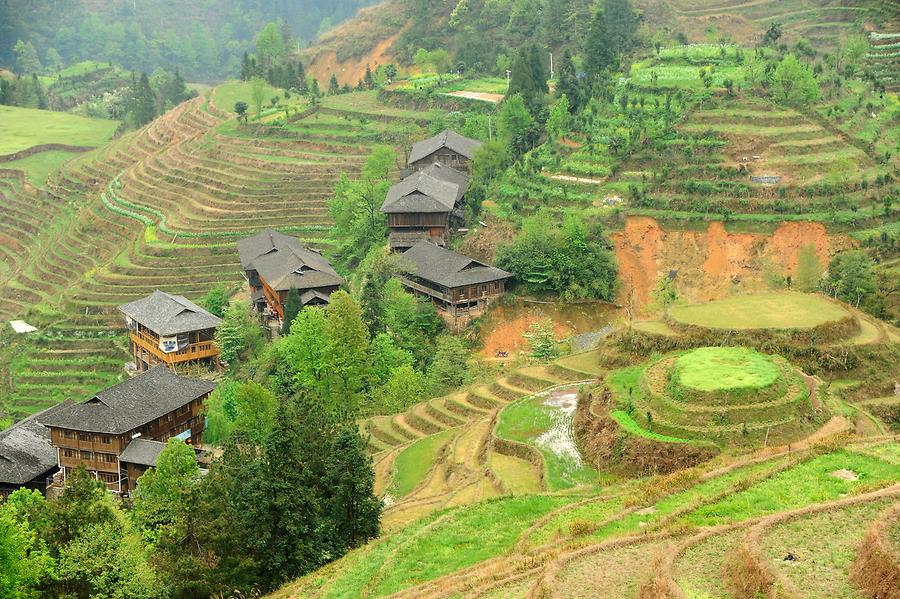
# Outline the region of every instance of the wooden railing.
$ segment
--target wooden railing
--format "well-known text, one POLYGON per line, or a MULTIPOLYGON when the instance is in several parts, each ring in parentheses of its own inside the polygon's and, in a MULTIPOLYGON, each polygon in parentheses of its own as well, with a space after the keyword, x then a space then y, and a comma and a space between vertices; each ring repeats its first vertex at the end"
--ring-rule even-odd
POLYGON ((191 344, 186 348, 177 352, 167 353, 163 352, 159 347, 157 339, 156 342, 149 341, 150 337, 139 332, 131 331, 131 340, 137 345, 152 353, 162 361, 169 364, 173 364, 215 357, 219 355, 219 351, 213 341, 207 341, 191 344))

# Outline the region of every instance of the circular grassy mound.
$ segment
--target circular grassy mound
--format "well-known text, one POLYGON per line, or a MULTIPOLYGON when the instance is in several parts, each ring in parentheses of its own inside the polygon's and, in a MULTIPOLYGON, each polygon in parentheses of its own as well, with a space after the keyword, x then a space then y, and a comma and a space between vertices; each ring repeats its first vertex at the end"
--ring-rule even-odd
POLYGON ((615 400, 614 408, 630 416, 627 432, 660 441, 691 441, 712 443, 718 446, 773 444, 788 443, 811 434, 827 416, 819 401, 813 401, 806 379, 782 357, 766 355, 749 348, 737 347, 707 347, 658 357, 645 365, 614 371, 607 380, 615 400))
POLYGON ((669 311, 669 317, 677 323, 713 329, 742 330, 764 329, 773 330, 810 329, 849 318, 851 314, 837 303, 828 300, 822 296, 789 292, 735 296, 701 304, 674 306, 669 311))
POLYGON ((677 357, 675 364, 675 372, 679 384, 689 389, 703 392, 760 389, 773 385, 781 374, 781 370, 770 357, 748 348, 736 347, 710 347, 697 349, 677 357))

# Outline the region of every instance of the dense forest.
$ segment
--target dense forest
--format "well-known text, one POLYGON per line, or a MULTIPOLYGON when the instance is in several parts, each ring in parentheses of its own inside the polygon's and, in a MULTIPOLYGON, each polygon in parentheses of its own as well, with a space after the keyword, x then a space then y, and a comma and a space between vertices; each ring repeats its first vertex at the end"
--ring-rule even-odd
POLYGON ((53 0, 53 10, 48 10, 49 2, 33 2, 21 0, 0 0, 0 65, 16 68, 19 72, 32 70, 16 64, 14 48, 19 40, 32 45, 42 66, 52 70, 62 65, 89 59, 112 62, 131 70, 150 73, 159 67, 172 72, 177 66, 189 80, 211 81, 238 74, 242 54, 253 51, 255 35, 269 22, 280 21, 284 30, 296 45, 303 46, 316 39, 319 33, 354 15, 360 7, 371 4, 371 0, 332 0, 328 2, 279 0, 264 2, 257 0, 205 0, 187 3, 170 0, 115 0, 107 2, 94 2, 86 0, 53 0))

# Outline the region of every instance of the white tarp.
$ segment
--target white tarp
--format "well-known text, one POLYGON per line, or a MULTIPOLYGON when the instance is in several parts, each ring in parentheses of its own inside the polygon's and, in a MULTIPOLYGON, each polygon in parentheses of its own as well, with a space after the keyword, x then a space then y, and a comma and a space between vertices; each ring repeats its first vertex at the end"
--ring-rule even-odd
POLYGON ((24 321, 18 320, 13 320, 15 321, 10 321, 10 325, 16 333, 23 334, 35 332, 39 329, 29 324, 24 321))

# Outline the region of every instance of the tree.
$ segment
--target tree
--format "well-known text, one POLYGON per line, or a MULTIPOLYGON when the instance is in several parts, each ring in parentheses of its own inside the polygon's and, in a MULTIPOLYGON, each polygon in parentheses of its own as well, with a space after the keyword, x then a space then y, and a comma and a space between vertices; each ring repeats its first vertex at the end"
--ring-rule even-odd
POLYGON ((521 155, 531 147, 533 141, 532 128, 534 120, 527 107, 524 99, 521 95, 517 94, 505 99, 500 108, 498 129, 499 137, 506 146, 513 150, 514 154, 521 155))
POLYGON ((383 385, 375 390, 373 398, 372 412, 385 414, 396 413, 404 410, 408 407, 419 402, 424 398, 427 387, 427 382, 424 376, 409 365, 403 365, 393 370, 383 385))
POLYGON ((331 445, 330 459, 327 460, 323 485, 332 492, 326 501, 325 509, 336 526, 336 532, 342 546, 348 548, 354 548, 378 536, 382 502, 374 494, 374 475, 371 458, 366 452, 366 445, 355 428, 346 427, 338 433, 331 445))
POLYGON ((599 224, 589 226, 579 215, 568 215, 561 226, 549 211, 541 210, 536 214, 523 220, 522 228, 512 243, 500 247, 497 252, 496 262, 498 266, 515 274, 519 282, 536 291, 552 291, 559 294, 564 301, 582 298, 612 299, 615 293, 617 280, 617 270, 611 245, 599 224))
POLYGON ((794 286, 799 290, 803 292, 812 292, 819 288, 823 273, 823 267, 821 262, 816 254, 815 248, 811 243, 802 247, 799 252, 796 273, 794 279, 794 286))
POLYGON ((437 340, 433 359, 427 370, 427 377, 430 393, 436 396, 449 392, 461 386, 469 380, 468 363, 468 353, 459 338, 451 335, 441 335, 437 340))
POLYGON ((760 45, 769 46, 774 46, 783 35, 781 23, 776 22, 771 23, 762 40, 760 45))
POLYGON ((13 49, 15 55, 17 67, 19 74, 32 73, 37 73, 42 70, 42 66, 38 57, 38 53, 31 41, 25 42, 18 40, 13 49))
POLYGON ((549 136, 553 139, 561 137, 569 132, 570 115, 569 106, 569 98, 565 95, 561 95, 559 99, 551 106, 546 128, 549 136))
POLYGON ((132 83, 131 115, 135 125, 140 126, 147 124, 156 117, 156 97, 150 85, 149 78, 146 73, 141 73, 140 77, 132 83))
POLYGON ((613 69, 617 66, 617 57, 608 32, 606 18, 602 9, 596 9, 592 19, 584 43, 585 69, 590 80, 594 81, 604 70, 613 69))
POLYGON ((366 89, 370 90, 375 88, 375 81, 369 64, 366 64, 366 68, 363 80, 366 89))
POLYGON ((609 45, 619 53, 627 52, 632 48, 637 22, 629 0, 605 0, 603 13, 606 21, 606 28, 610 35, 609 45))
POLYGON ((247 120, 247 114, 248 106, 246 102, 242 101, 237 101, 234 106, 234 110, 237 115, 239 120, 246 122, 247 120))
POLYGON ((580 106, 580 94, 578 81, 574 63, 570 51, 566 49, 557 68, 557 80, 556 93, 558 98, 564 96, 568 98, 568 104, 570 112, 576 112, 580 106))
POLYGON ((655 288, 651 293, 651 306, 653 309, 662 310, 665 316, 668 316, 668 310, 678 299, 678 293, 675 285, 674 278, 664 274, 658 281, 655 288))
POLYGON ((63 68, 64 62, 58 51, 53 47, 49 47, 45 53, 45 62, 47 66, 57 72, 63 68))
POLYGON ((228 293, 224 283, 219 283, 207 292, 203 302, 203 307, 212 314, 220 318, 224 317, 224 312, 229 300, 228 293))
POLYGON ((58 568, 61 587, 70 592, 64 596, 85 597, 100 599, 116 599, 123 597, 138 599, 165 599, 168 594, 149 563, 146 551, 138 535, 133 532, 125 515, 119 511, 113 521, 93 525, 86 529, 83 534, 61 549, 58 568))
POLYGON ((252 313, 252 308, 247 302, 234 301, 225 309, 222 322, 216 330, 216 344, 220 351, 220 359, 230 365, 236 364, 243 357, 250 355, 261 346, 263 340, 261 330, 252 313))
POLYGON ((335 74, 333 73, 329 81, 328 94, 330 96, 332 96, 340 94, 340 87, 339 83, 335 74))
POLYGON ((335 237, 338 241, 337 262, 348 269, 355 267, 369 252, 373 246, 382 244, 387 234, 387 221, 380 209, 390 185, 390 176, 395 167, 396 153, 394 149, 388 146, 375 146, 367 159, 361 177, 353 181, 343 173, 334 189, 334 194, 327 204, 334 222, 335 237))
POLYGON ((290 332, 291 325, 296 317, 303 308, 302 301, 299 292, 296 288, 293 287, 288 291, 284 307, 284 312, 281 330, 282 334, 286 334, 290 332))
POLYGON ((54 567, 54 561, 24 514, 18 510, 11 497, 9 502, 0 504, 0 565, 0 597, 12 599, 37 599, 41 596, 39 589, 42 583, 49 578, 54 567))
POLYGON ((265 26, 257 35, 255 39, 255 46, 263 68, 267 68, 275 64, 284 55, 286 50, 280 24, 275 22, 269 22, 265 26))
POLYGON ((511 98, 515 96, 520 96, 524 99, 526 104, 532 112, 543 103, 544 96, 547 92, 547 77, 540 56, 540 52, 537 46, 533 44, 520 48, 512 67, 512 71, 506 97, 511 98))
POLYGON ((528 341, 529 347, 529 355, 533 358, 543 361, 549 361, 556 358, 559 353, 557 342, 555 338, 553 323, 551 319, 547 318, 539 321, 534 322, 530 325, 529 330, 522 336, 528 341))
POLYGON ((803 64, 793 55, 786 55, 775 69, 772 75, 772 90, 777 99, 787 104, 798 104, 817 100, 820 92, 818 84, 812 71, 809 67, 803 64))
POLYGON ((75 470, 69 472, 66 482, 67 486, 59 499, 49 504, 47 540, 52 546, 61 547, 84 534, 90 527, 115 523, 117 516, 117 507, 104 484, 94 479, 82 465, 75 470))
POLYGON ((412 366, 415 358, 411 352, 398 346, 395 341, 388 333, 380 332, 371 341, 372 367, 371 375, 373 384, 378 385, 384 384, 395 370, 403 366, 412 366))
POLYGON ((261 442, 268 437, 272 430, 273 424, 279 403, 278 399, 272 391, 253 381, 238 385, 235 390, 234 399, 236 416, 234 422, 232 433, 242 435, 256 442, 261 442))
POLYGON ((878 287, 874 261, 864 252, 860 250, 851 250, 837 254, 830 262, 824 287, 835 297, 859 307, 860 303, 874 294, 878 287))
POLYGON ((186 496, 196 491, 200 481, 200 472, 194 447, 189 446, 179 439, 171 438, 157 459, 156 467, 148 470, 138 479, 134 499, 133 517, 141 534, 151 546, 155 544, 164 529, 184 529, 186 518, 182 510, 188 503, 186 496))
POLYGON ((267 93, 267 88, 266 81, 259 77, 254 77, 251 81, 251 100, 253 103, 257 117, 261 114, 263 105, 266 99, 267 93))

